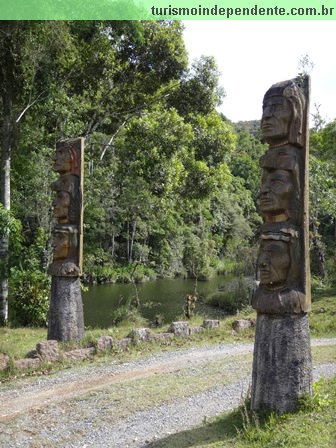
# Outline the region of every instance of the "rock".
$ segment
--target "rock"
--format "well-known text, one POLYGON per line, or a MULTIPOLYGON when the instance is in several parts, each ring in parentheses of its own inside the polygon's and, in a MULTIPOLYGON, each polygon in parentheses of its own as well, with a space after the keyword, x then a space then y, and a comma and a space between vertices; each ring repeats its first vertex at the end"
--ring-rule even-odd
POLYGON ((5 354, 1 353, 0 354, 0 370, 4 370, 7 366, 9 361, 9 356, 5 354))
POLYGON ((20 370, 23 369, 35 369, 40 367, 41 361, 39 358, 24 358, 26 359, 21 359, 14 361, 14 366, 15 368, 20 370))
POLYGON ((176 336, 184 338, 189 337, 190 334, 189 323, 184 321, 179 321, 175 322, 172 322, 170 327, 169 327, 168 331, 172 333, 176 336))
POLYGON ((247 319, 238 319, 240 320, 236 320, 232 323, 232 327, 236 332, 240 332, 241 331, 252 327, 255 326, 255 322, 253 320, 247 319))
POLYGON ((63 353, 63 359, 68 360, 79 361, 92 358, 95 353, 95 348, 93 347, 88 347, 90 348, 77 349, 69 351, 63 353))
POLYGON ((219 328, 220 324, 220 321, 218 320, 210 319, 202 321, 204 322, 202 326, 206 329, 210 329, 219 328))
POLYGON ((148 342, 151 338, 151 333, 150 329, 146 328, 139 328, 132 330, 132 331, 129 336, 133 341, 140 342, 148 342))
POLYGON ((120 350, 127 350, 127 349, 132 342, 132 338, 124 338, 118 341, 117 340, 117 345, 120 350))
POLYGON ((157 334, 153 334, 152 336, 153 340, 160 342, 163 341, 175 338, 173 333, 159 333, 157 334))
POLYGON ((200 326, 196 326, 194 327, 190 327, 190 335, 191 335, 203 332, 205 329, 204 327, 200 326))
POLYGON ((38 355, 38 357, 42 359, 44 361, 48 361, 53 362, 58 361, 62 358, 62 354, 60 350, 59 349, 58 342, 55 340, 50 340, 46 341, 43 341, 39 342, 36 346, 36 351, 38 355))
POLYGON ((97 339, 97 343, 96 348, 97 352, 100 352, 110 350, 113 348, 113 338, 110 336, 102 336, 97 339))

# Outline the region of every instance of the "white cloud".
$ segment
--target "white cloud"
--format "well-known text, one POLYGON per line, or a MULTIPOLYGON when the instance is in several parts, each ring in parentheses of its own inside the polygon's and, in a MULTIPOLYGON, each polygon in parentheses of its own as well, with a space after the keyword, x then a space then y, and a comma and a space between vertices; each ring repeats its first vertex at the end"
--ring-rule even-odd
POLYGON ((227 95, 220 109, 232 121, 258 119, 261 115, 261 104, 264 93, 273 83, 294 77, 298 72, 298 60, 303 55, 308 54, 314 65, 312 73, 312 86, 311 111, 314 111, 314 103, 321 104, 321 113, 330 120, 336 118, 336 59, 333 54, 333 46, 336 39, 336 29, 334 21, 184 21, 185 29, 184 36, 187 49, 191 60, 204 54, 214 56, 222 74, 221 83, 226 91, 227 95))

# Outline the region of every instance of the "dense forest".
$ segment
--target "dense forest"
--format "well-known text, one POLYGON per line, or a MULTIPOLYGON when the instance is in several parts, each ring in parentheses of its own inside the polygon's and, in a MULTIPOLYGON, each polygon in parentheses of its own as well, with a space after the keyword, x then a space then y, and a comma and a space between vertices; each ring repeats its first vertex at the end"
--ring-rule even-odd
MULTIPOLYGON (((47 268, 51 260, 51 231, 53 224, 51 182, 56 178, 51 161, 58 139, 85 136, 84 281, 89 282, 141 281, 155 277, 182 276, 205 280, 218 271, 253 274, 257 239, 255 234, 261 220, 256 209, 260 175, 258 160, 266 149, 260 140, 257 122, 235 124, 216 111, 225 98, 225 92, 219 84, 219 75, 214 58, 206 56, 189 62, 183 39, 183 25, 178 21, 136 22, 127 21, 23 22, 0 22, 0 130, 1 154, 0 212, 0 303, 5 303, 9 288, 9 312, 14 322, 21 324, 39 324, 45 320, 49 286, 47 268)), ((332 282, 335 277, 336 202, 335 175, 336 120, 326 124, 317 112, 311 132, 310 208, 312 263, 313 274, 325 282, 332 282)), ((5 308, 0 306, 4 322, 5 308)))

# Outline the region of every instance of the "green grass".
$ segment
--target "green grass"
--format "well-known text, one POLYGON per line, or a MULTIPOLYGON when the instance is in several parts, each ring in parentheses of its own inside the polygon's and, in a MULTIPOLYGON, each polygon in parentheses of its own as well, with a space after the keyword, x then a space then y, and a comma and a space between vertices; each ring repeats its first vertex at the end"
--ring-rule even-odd
POLYGON ((306 398, 302 404, 301 410, 296 413, 279 416, 271 414, 262 419, 254 416, 243 406, 233 412, 227 413, 200 426, 195 429, 184 431, 170 436, 148 445, 149 448, 245 448, 335 448, 336 444, 336 377, 329 380, 322 380, 315 385, 313 397, 306 398))
POLYGON ((336 336, 336 288, 331 289, 321 289, 314 292, 313 295, 312 311, 310 314, 310 327, 312 336, 317 337, 321 337, 336 336))
POLYGON ((5 353, 9 355, 15 359, 23 358, 28 352, 35 348, 36 344, 42 340, 46 340, 47 336, 47 329, 43 328, 18 328, 0 327, 0 353, 5 353))

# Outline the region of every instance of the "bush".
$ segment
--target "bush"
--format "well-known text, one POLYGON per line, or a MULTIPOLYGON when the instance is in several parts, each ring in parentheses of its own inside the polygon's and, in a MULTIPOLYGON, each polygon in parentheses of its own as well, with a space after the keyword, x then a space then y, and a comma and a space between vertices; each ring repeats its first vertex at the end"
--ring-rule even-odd
POLYGON ((147 325, 147 320, 142 317, 136 304, 136 299, 133 295, 125 299, 121 297, 118 308, 112 311, 111 316, 113 325, 118 326, 126 323, 138 325, 142 326, 146 323, 147 325))
POLYGON ((46 326, 49 303, 50 281, 50 277, 43 272, 36 270, 31 270, 27 271, 14 268, 11 270, 10 283, 10 310, 11 314, 10 319, 13 324, 19 326, 46 326))
POLYGON ((218 291, 209 295, 206 299, 206 303, 209 305, 218 307, 231 314, 247 306, 249 302, 253 286, 253 283, 251 279, 241 277, 238 279, 236 279, 229 283, 222 291, 218 291))

